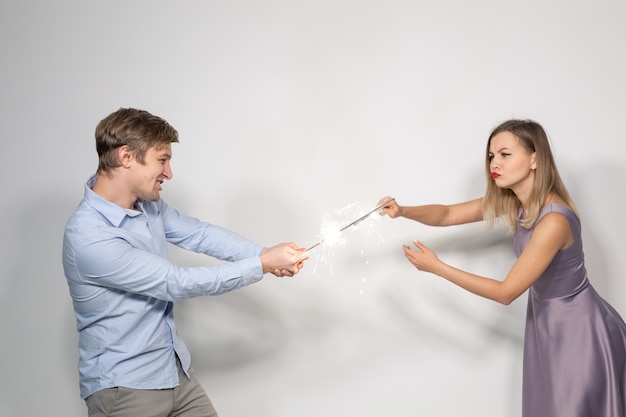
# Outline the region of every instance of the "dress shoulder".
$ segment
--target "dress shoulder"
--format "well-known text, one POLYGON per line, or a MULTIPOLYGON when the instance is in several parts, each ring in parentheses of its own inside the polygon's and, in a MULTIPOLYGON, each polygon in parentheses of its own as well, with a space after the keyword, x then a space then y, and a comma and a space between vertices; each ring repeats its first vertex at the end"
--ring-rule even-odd
POLYGON ((571 225, 577 229, 580 229, 580 220, 577 214, 570 207, 556 203, 549 203, 542 209, 535 224, 536 225, 542 218, 548 214, 553 213, 557 213, 561 214, 567 218, 571 225))

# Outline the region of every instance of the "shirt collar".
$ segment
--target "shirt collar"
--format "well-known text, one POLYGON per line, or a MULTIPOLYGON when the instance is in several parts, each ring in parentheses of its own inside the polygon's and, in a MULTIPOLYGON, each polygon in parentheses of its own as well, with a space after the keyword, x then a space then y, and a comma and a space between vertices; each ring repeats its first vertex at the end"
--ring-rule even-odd
MULTIPOLYGON (((140 211, 122 208, 122 207, 103 198, 92 190, 92 188, 95 183, 98 174, 94 174, 86 182, 85 186, 84 201, 88 204, 102 215, 112 224, 118 228, 126 216, 135 217, 143 213, 140 211)), ((137 206, 141 208, 142 206, 141 201, 137 206)))

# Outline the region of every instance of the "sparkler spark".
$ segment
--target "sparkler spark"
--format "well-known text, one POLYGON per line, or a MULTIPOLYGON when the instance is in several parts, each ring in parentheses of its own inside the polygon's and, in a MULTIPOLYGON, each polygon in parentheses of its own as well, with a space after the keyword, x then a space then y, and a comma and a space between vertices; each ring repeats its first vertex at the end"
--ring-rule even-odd
POLYGON ((348 228, 357 224, 364 220, 368 217, 373 213, 379 210, 391 202, 395 200, 395 198, 391 198, 365 214, 357 219, 337 230, 334 225, 328 225, 322 229, 322 234, 324 238, 315 244, 309 247, 306 251, 309 251, 323 243, 330 244, 337 243, 340 239, 341 232, 348 228))

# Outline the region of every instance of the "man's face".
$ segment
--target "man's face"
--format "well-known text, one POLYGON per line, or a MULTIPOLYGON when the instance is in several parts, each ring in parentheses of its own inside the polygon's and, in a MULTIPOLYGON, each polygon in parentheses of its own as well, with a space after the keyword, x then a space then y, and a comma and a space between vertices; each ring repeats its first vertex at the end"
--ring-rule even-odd
POLYGON ((172 173, 170 165, 170 161, 172 156, 171 145, 168 144, 164 146, 150 148, 146 153, 144 159, 144 163, 134 160, 132 168, 134 172, 131 186, 136 197, 142 199, 155 202, 160 199, 160 192, 162 189, 161 185, 164 181, 172 178, 172 173))

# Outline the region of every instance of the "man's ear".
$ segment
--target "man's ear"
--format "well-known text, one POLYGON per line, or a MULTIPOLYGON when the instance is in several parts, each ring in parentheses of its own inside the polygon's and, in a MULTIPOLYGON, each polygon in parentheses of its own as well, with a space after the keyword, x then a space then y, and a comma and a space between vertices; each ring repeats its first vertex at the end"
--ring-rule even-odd
POLYGON ((121 166, 126 168, 130 168, 131 163, 135 158, 134 154, 127 145, 124 145, 119 148, 117 152, 119 161, 121 166))

